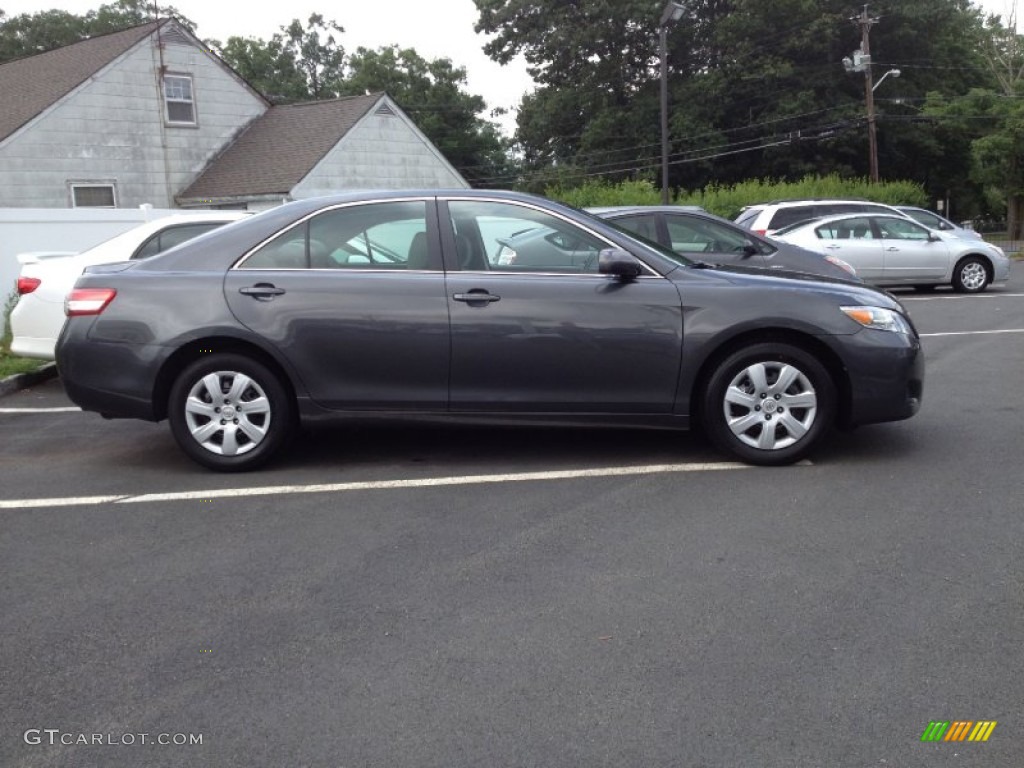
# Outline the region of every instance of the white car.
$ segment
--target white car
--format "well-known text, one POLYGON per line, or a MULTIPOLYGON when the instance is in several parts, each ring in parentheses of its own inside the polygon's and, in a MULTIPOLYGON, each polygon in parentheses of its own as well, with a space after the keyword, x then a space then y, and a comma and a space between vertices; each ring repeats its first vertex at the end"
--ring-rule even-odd
POLYGON ((833 216, 792 225, 775 232, 775 239, 795 244, 824 255, 835 255, 852 265, 865 282, 876 285, 893 286, 903 285, 923 289, 950 284, 958 292, 980 292, 993 283, 1005 282, 1009 278, 1010 262, 1001 248, 980 240, 963 238, 930 229, 906 217, 893 215, 862 213, 833 216))
POLYGON ((745 207, 734 223, 763 236, 774 237, 777 231, 795 224, 829 216, 854 213, 870 213, 889 214, 910 217, 898 209, 881 203, 862 200, 835 200, 818 199, 814 200, 800 200, 778 201, 745 207))
POLYGON ((27 254, 19 260, 22 265, 17 284, 19 300, 11 315, 12 353, 24 357, 53 360, 55 344, 64 322, 64 298, 87 266, 149 257, 180 244, 199 235, 249 215, 241 211, 218 211, 167 216, 140 225, 79 254, 27 254))

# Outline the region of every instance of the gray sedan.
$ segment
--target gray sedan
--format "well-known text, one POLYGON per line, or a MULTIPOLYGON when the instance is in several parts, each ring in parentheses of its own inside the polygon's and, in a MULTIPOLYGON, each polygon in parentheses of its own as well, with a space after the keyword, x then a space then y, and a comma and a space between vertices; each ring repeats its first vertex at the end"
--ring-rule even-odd
POLYGON ((924 367, 918 335, 896 299, 854 282, 696 263, 581 212, 537 197, 503 192, 430 190, 357 194, 289 203, 148 260, 89 268, 66 300, 68 317, 57 346, 57 362, 68 396, 84 409, 108 416, 168 421, 180 448, 197 463, 221 471, 247 470, 268 461, 286 442, 301 419, 397 417, 683 428, 699 423, 720 448, 754 464, 790 463, 807 454, 837 423, 849 426, 908 418, 920 407, 924 367), (510 232, 547 228, 574 245, 565 259, 541 267, 496 259, 510 232))
POLYGON ((924 289, 940 285, 951 285, 958 292, 981 292, 994 283, 1004 282, 1009 278, 1010 262, 1001 248, 977 239, 968 239, 932 230, 910 219, 892 215, 874 214, 843 214, 795 224, 777 231, 773 237, 824 254, 833 254, 852 264, 866 283, 889 286, 912 286, 924 289))
POLYGON ((822 254, 788 243, 775 242, 758 236, 728 220, 711 214, 696 206, 617 206, 587 209, 592 213, 685 256, 714 264, 795 271, 835 278, 858 279, 855 267, 833 254, 822 254))

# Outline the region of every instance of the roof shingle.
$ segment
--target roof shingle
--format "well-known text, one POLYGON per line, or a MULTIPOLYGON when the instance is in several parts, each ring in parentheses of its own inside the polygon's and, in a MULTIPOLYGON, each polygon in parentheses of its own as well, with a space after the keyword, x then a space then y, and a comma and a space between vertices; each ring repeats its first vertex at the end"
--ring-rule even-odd
POLYGON ((0 65, 0 92, 3 96, 3 107, 0 111, 0 142, 22 126, 139 42, 169 20, 165 19, 144 24, 121 31, 99 36, 36 55, 14 60, 0 65))
POLYGON ((326 101, 274 106, 253 122, 219 157, 215 158, 192 184, 178 196, 178 200, 224 198, 245 195, 288 194, 338 142, 384 95, 378 93, 326 101))

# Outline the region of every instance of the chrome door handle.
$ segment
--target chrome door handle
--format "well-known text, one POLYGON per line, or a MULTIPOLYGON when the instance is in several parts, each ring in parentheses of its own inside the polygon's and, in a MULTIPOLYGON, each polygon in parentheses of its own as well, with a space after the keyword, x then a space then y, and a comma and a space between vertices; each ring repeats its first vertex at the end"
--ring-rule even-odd
POLYGON ((484 291, 475 292, 453 294, 453 299, 457 301, 469 303, 482 302, 495 302, 500 300, 500 296, 495 295, 484 291))
POLYGON ((269 301, 276 296, 282 295, 286 293, 284 289, 278 288, 272 284, 266 283, 258 283, 252 286, 239 288, 239 292, 244 295, 253 297, 259 300, 269 301))

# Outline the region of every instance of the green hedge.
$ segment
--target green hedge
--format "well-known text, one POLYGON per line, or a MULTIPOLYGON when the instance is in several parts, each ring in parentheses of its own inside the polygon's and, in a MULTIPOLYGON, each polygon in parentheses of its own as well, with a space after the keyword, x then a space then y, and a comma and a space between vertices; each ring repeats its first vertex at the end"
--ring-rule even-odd
MULTIPOLYGON (((750 180, 733 185, 710 185, 703 190, 693 192, 683 191, 674 196, 672 203, 699 205, 711 212, 733 220, 745 206, 777 200, 818 198, 863 199, 890 204, 927 206, 929 199, 922 185, 908 181, 890 181, 873 184, 866 179, 845 179, 834 174, 827 176, 807 176, 796 182, 779 181, 770 179, 750 180)), ((660 190, 650 181, 625 181, 613 184, 602 180, 590 180, 582 185, 570 188, 555 186, 545 189, 545 196, 579 207, 623 205, 660 205, 660 190)))

